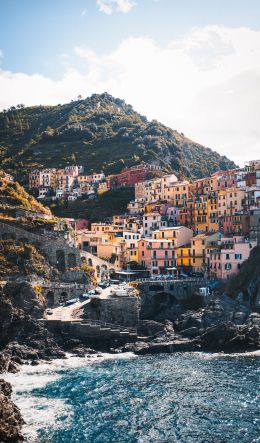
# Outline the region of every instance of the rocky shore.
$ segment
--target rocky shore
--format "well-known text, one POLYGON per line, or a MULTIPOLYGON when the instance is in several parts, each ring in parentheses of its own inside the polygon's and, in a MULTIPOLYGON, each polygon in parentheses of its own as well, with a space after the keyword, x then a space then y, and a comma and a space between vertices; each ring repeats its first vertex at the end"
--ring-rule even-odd
POLYGON ((241 293, 234 299, 224 294, 220 294, 213 299, 206 307, 198 310, 188 311, 182 314, 174 321, 165 320, 164 322, 145 320, 141 321, 139 325, 139 336, 144 338, 135 343, 127 345, 125 349, 140 354, 168 352, 192 352, 196 351, 209 352, 224 352, 228 353, 241 352, 247 352, 260 350, 260 312, 252 312, 250 305, 250 301, 243 301, 241 293))
MULTIPOLYGON (((152 318, 142 318, 138 324, 138 338, 135 342, 131 341, 127 342, 113 339, 107 340, 80 340, 65 334, 49 332, 39 320, 42 316, 46 305, 44 297, 25 282, 15 282, 9 283, 0 291, 0 372, 17 372, 23 363, 38 364, 42 361, 50 361, 56 358, 66 358, 66 352, 73 353, 78 356, 92 355, 102 352, 111 352, 115 353, 129 351, 133 352, 138 355, 162 353, 187 352, 201 351, 206 352, 222 352, 231 353, 256 351, 260 349, 260 282, 259 261, 257 254, 255 268, 250 271, 245 268, 239 276, 239 286, 228 286, 227 290, 214 295, 206 306, 189 309, 179 306, 168 306, 167 303, 177 303, 169 297, 162 299, 163 306, 158 305, 152 314, 152 318), (167 313, 172 313, 169 319, 167 313)), ((19 410, 11 400, 11 386, 2 379, 0 385, 0 441, 13 443, 23 441, 21 432, 23 421, 19 410)))

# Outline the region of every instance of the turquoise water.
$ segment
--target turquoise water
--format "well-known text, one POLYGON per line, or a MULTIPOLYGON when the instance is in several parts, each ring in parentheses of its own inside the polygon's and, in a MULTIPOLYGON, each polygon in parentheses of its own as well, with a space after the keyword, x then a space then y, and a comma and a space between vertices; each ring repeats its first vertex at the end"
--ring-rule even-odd
POLYGON ((225 356, 198 354, 177 354, 149 356, 135 358, 106 360, 85 366, 60 372, 60 377, 41 388, 35 389, 30 394, 39 399, 38 408, 41 408, 41 401, 49 403, 57 400, 66 407, 57 406, 53 413, 57 415, 53 425, 37 428, 38 442, 69 443, 79 442, 96 443, 149 443, 164 442, 197 443, 260 442, 259 399, 259 359, 255 357, 225 356))

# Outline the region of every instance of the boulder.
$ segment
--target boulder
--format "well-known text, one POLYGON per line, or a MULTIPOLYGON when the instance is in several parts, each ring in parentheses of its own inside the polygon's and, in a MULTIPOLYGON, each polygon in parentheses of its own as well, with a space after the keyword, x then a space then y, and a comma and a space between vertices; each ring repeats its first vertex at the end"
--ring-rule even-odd
POLYGON ((259 339, 259 330, 256 328, 252 328, 245 325, 241 326, 235 325, 230 322, 224 322, 207 329, 205 333, 200 336, 201 344, 203 350, 212 351, 217 351, 236 352, 250 350, 255 350, 259 349, 260 344, 259 339))
POLYGON ((138 323, 138 335, 141 336, 152 336, 158 333, 163 333, 164 331, 164 324, 162 323, 157 322, 153 320, 140 320, 138 323))

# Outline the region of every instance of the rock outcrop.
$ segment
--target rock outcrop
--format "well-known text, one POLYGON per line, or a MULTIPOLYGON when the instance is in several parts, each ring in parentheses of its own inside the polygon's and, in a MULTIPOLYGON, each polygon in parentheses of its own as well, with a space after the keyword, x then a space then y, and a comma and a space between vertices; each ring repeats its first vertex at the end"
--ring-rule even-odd
POLYGON ((252 312, 253 307, 250 300, 240 293, 234 298, 226 294, 220 294, 214 297, 206 307, 195 310, 188 310, 177 317, 175 321, 164 320, 159 322, 152 320, 143 320, 139 322, 138 332, 142 337, 142 341, 134 344, 128 345, 126 348, 139 354, 166 352, 184 352, 189 351, 222 352, 239 352, 260 350, 260 313, 256 312, 252 312))
POLYGON ((59 346, 59 337, 54 337, 37 319, 42 316, 44 305, 44 300, 41 295, 36 293, 28 283, 8 283, 0 294, 0 371, 15 371, 17 366, 25 361, 36 361, 40 359, 48 359, 66 356, 59 346))
POLYGON ((19 408, 12 402, 11 397, 12 389, 11 384, 0 378, 0 442, 2 443, 6 442, 13 443, 18 443, 24 441, 21 431, 24 421, 22 418, 19 408))

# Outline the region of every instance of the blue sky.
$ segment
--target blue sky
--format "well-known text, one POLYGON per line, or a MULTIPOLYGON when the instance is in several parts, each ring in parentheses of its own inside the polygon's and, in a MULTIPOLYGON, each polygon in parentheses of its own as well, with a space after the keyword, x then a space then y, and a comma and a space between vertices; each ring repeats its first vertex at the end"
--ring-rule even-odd
POLYGON ((260 30, 260 0, 140 0, 136 3, 128 14, 118 13, 108 15, 101 12, 95 0, 0 0, 0 46, 4 54, 4 58, 1 65, 2 69, 32 73, 38 72, 56 76, 62 73, 63 67, 61 63, 57 65, 57 58, 64 53, 72 54, 75 46, 82 44, 89 46, 100 54, 113 49, 119 42, 128 37, 144 35, 151 36, 160 44, 166 44, 173 39, 187 32, 194 27, 200 27, 213 24, 235 27, 248 26, 256 30, 260 30))
POLYGON ((62 103, 79 94, 84 96, 105 90, 133 104, 136 109, 152 118, 156 118, 202 143, 228 155, 242 164, 246 155, 260 156, 259 141, 260 134, 255 114, 259 112, 260 46, 260 0, 45 0, 0 0, 0 108, 22 102, 28 105, 62 103))

